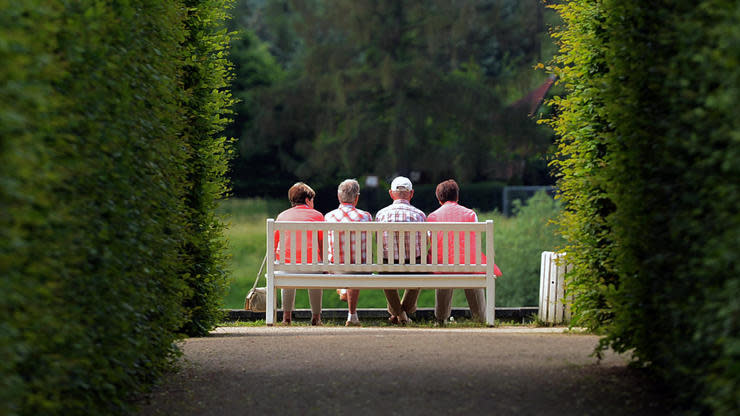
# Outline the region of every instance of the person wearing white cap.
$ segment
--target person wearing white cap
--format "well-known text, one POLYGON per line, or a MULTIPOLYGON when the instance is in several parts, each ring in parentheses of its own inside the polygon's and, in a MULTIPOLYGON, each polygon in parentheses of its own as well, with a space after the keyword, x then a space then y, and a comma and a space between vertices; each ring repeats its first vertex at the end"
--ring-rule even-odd
MULTIPOLYGON (((426 222, 426 216, 422 211, 411 205, 410 201, 414 194, 412 182, 407 177, 399 176, 392 181, 389 193, 393 203, 377 212, 376 216, 376 222, 426 222)), ((416 310, 417 301, 419 294, 419 289, 406 289, 401 300, 397 290, 393 289, 384 290, 388 305, 388 310, 391 315, 388 321, 394 324, 404 324, 412 322, 408 315, 416 310)), ((415 256, 417 264, 421 263, 421 236, 418 232, 415 247, 410 247, 410 234, 405 232, 405 253, 403 253, 404 262, 408 263, 411 255, 415 256)), ((392 243, 392 254, 388 248, 388 235, 384 232, 383 243, 383 255, 385 261, 399 262, 399 242, 392 243)))

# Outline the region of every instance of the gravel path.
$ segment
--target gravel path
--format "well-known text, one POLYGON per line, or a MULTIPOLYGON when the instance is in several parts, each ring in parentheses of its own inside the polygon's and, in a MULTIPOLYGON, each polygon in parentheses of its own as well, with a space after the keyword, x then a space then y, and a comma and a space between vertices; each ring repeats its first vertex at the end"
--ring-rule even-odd
POLYGON ((472 329, 297 327, 255 328, 234 327, 216 329, 211 337, 185 340, 182 369, 142 401, 140 415, 257 415, 261 414, 356 415, 431 415, 470 414, 561 415, 663 415, 671 413, 668 402, 643 374, 626 366, 626 357, 608 353, 600 363, 590 355, 598 341, 596 336, 562 333, 562 329, 542 328, 492 328, 472 329))

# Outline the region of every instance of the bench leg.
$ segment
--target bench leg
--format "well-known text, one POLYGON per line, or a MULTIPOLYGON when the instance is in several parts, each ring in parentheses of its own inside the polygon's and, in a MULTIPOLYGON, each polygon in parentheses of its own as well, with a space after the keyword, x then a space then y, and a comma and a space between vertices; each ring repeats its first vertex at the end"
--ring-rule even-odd
POLYGON ((267 279, 266 296, 266 315, 265 320, 267 326, 273 326, 276 318, 276 289, 274 283, 272 279, 267 279))
POLYGON ((490 327, 494 326, 495 318, 495 278, 490 277, 487 279, 486 290, 486 324, 490 327))

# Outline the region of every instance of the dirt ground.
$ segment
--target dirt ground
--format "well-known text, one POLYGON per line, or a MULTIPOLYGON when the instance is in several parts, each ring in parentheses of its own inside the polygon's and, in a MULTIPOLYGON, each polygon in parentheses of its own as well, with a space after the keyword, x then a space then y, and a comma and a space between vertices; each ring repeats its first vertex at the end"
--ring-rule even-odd
POLYGON ((667 397, 642 372, 627 367, 627 358, 609 352, 601 362, 590 355, 598 341, 596 336, 564 333, 557 328, 483 328, 479 329, 302 327, 249 328, 243 327, 219 328, 209 337, 184 340, 182 369, 140 402, 140 415, 258 415, 262 414, 313 415, 445 415, 468 414, 553 415, 663 415, 676 413, 667 397))

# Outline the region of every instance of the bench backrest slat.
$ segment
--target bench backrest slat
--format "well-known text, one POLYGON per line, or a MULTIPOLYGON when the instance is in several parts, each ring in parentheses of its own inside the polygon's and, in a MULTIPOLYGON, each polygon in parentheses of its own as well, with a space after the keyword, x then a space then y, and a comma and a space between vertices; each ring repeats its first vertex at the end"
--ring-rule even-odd
MULTIPOLYGON (((399 259, 399 263, 405 263, 406 261, 405 241, 406 239, 404 234, 399 232, 394 232, 394 244, 398 247, 399 259)), ((390 249, 388 255, 389 259, 391 255, 390 249)), ((395 246, 394 249, 395 251, 395 246)))
MULTIPOLYGON (((315 248, 319 248, 318 241, 318 235, 319 233, 315 232, 311 233, 311 247, 315 248)), ((320 254, 318 249, 314 249, 311 251, 312 255, 312 259, 308 260, 311 262, 319 262, 319 254, 320 254)))
MULTIPOLYGON (((322 238, 323 244, 322 242, 321 247, 329 247, 329 233, 325 232, 324 231, 322 238)), ((326 256, 326 255, 321 258, 324 263, 328 263, 329 261, 329 256, 326 256)), ((326 252, 326 249, 323 250, 326 252)))
MULTIPOLYGON (((431 253, 437 253, 438 251, 438 242, 437 233, 431 233, 431 242, 432 246, 431 249, 431 253)), ((431 263, 433 264, 437 264, 438 260, 436 255, 432 255, 431 258, 431 263)))
POLYGON ((475 254, 475 260, 476 264, 481 264, 482 262, 482 252, 481 237, 480 233, 475 233, 475 240, 476 246, 478 249, 475 254))
POLYGON ((464 259, 463 263, 466 264, 470 264, 470 252, 471 246, 473 243, 473 235, 469 233, 462 233, 462 236, 465 240, 465 249, 463 255, 464 255, 464 259))

